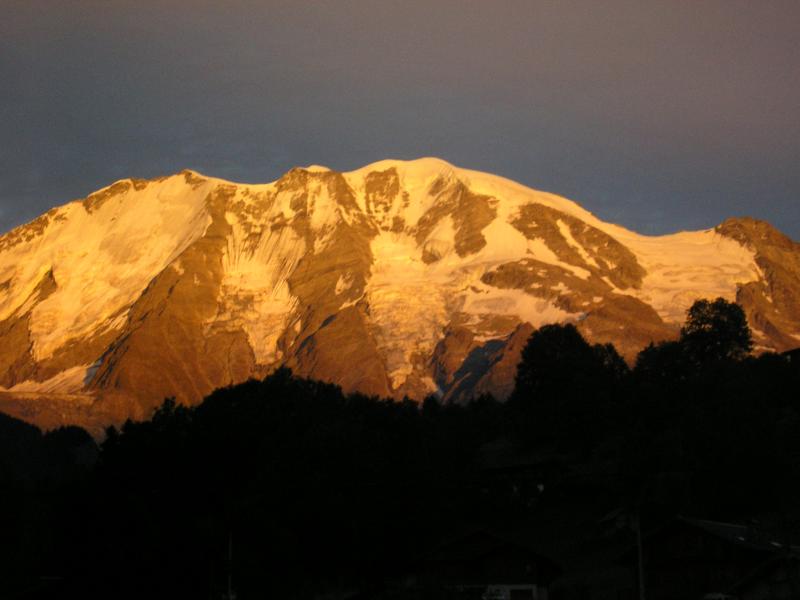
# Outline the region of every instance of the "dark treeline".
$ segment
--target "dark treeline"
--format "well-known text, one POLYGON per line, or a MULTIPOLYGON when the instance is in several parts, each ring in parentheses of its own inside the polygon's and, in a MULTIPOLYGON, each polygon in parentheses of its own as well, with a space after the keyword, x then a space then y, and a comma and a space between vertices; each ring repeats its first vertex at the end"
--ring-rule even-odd
POLYGON ((752 341, 740 308, 720 300, 694 304, 678 340, 647 347, 631 370, 610 345, 589 345, 572 325, 548 325, 534 332, 523 353, 513 396, 504 404, 485 396, 465 405, 444 404, 432 397, 419 404, 348 395, 332 385, 296 378, 288 370, 215 392, 193 409, 166 401, 150 420, 110 430, 98 447, 81 429, 69 428, 46 433, 7 418, 0 419, 0 476, 3 528, 1 588, 6 596, 110 598, 157 597, 221 598, 231 574, 238 598, 311 597, 359 590, 367 596, 394 597, 389 589, 435 544, 466 531, 488 527, 526 532, 567 570, 598 551, 606 555, 625 551, 633 533, 603 534, 600 524, 606 514, 635 514, 652 526, 677 514, 720 520, 760 520, 787 531, 800 519, 800 359, 774 354, 750 355, 752 341))

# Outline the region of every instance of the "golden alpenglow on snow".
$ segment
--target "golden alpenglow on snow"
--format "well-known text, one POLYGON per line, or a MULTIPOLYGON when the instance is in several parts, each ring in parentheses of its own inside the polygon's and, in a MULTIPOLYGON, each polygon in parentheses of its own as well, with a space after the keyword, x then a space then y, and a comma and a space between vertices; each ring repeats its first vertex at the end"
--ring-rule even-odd
POLYGON ((800 246, 764 222, 747 219, 728 220, 714 229, 649 237, 601 221, 572 201, 492 175, 458 168, 437 158, 408 161, 384 160, 344 174, 319 166, 293 169, 276 181, 261 185, 238 184, 188 171, 154 180, 121 180, 79 201, 69 202, 0 237, 0 378, 2 409, 46 426, 72 421, 94 426, 147 415, 168 396, 193 404, 215 388, 262 376, 280 366, 366 394, 421 399, 430 393, 459 401, 487 391, 503 399, 511 391, 520 350, 533 328, 553 322, 574 322, 590 342, 612 342, 629 361, 648 343, 675 337, 689 307, 695 299, 723 297, 744 307, 759 350, 786 350, 800 345, 800 246))

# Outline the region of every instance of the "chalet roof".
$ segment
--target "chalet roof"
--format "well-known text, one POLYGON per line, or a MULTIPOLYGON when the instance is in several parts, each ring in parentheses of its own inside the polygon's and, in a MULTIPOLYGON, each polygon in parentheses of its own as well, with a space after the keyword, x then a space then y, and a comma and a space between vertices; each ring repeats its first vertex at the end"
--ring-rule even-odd
MULTIPOLYGON (((800 555, 800 546, 793 545, 787 549, 786 544, 775 536, 761 528, 756 524, 745 525, 678 516, 655 529, 645 533, 644 538, 644 543, 661 537, 677 527, 688 527, 702 532, 739 548, 767 555, 792 553, 800 555)), ((617 562, 629 560, 635 556, 635 545, 631 545, 618 557, 617 562)))
MULTIPOLYGON (((736 545, 747 547, 754 550, 769 552, 786 552, 786 545, 756 525, 749 525, 735 524, 683 517, 678 517, 677 520, 696 528, 700 529, 718 538, 736 545)), ((800 551, 800 547, 792 545, 791 551, 800 551)))

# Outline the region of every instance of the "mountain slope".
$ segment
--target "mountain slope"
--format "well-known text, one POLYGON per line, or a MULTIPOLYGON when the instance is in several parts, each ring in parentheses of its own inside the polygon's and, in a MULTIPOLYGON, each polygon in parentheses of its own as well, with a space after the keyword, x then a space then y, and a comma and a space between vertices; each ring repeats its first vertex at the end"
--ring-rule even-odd
POLYGON ((156 180, 126 180, 58 208, 0 238, 0 407, 46 426, 69 418, 97 424, 146 415, 167 396, 194 403, 213 389, 267 373, 280 365, 369 394, 420 398, 432 392, 456 399, 487 391, 504 397, 511 389, 518 354, 532 328, 553 321, 575 321, 588 340, 613 343, 630 360, 648 342, 674 337, 687 309, 696 298, 722 296, 742 303, 761 349, 785 350, 800 345, 800 246, 763 222, 731 219, 714 229, 649 238, 601 221, 569 200, 528 188, 499 177, 455 167, 435 158, 412 161, 382 161, 345 174, 317 166, 292 170, 271 184, 240 185, 188 171, 156 180))

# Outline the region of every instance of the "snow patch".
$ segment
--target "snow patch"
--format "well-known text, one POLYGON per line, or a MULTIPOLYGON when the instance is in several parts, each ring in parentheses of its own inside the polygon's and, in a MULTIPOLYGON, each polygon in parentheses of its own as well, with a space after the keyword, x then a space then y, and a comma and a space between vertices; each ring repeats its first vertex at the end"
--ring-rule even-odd
POLYGON ((577 240, 573 236, 569 226, 563 221, 558 218, 556 222, 560 233, 570 247, 577 251, 581 257, 586 263, 598 268, 598 265, 594 259, 577 240))
POLYGON ((527 322, 538 328, 546 324, 567 320, 572 315, 555 306, 547 300, 537 298, 526 293, 522 290, 494 288, 490 286, 482 285, 482 287, 476 287, 477 292, 471 290, 466 296, 462 311, 475 316, 496 315, 517 316, 522 322, 527 322))
POLYGON ((371 248, 374 260, 371 275, 365 291, 375 329, 376 343, 385 359, 388 374, 394 389, 402 385, 413 371, 413 357, 414 353, 430 354, 449 320, 447 278, 446 272, 428 266, 422 261, 420 248, 411 236, 383 231, 372 239, 371 248))
POLYGON ((44 381, 40 382, 27 380, 19 383, 9 388, 0 388, 0 390, 9 392, 30 393, 46 393, 57 394, 74 393, 80 391, 91 378, 100 364, 96 363, 91 365, 81 365, 69 368, 44 381))
POLYGON ((137 190, 132 186, 108 199, 89 214, 81 202, 70 203, 61 209, 62 220, 53 220, 41 235, 8 249, 0 255, 0 272, 3 282, 10 279, 11 285, 0 297, 0 321, 24 306, 46 271, 51 270, 57 289, 31 309, 32 353, 37 360, 46 359, 69 340, 88 337, 113 316, 126 312, 156 274, 162 271, 189 245, 203 235, 210 221, 204 202, 212 184, 206 182, 194 188, 186 184, 183 177, 175 176, 137 190))
POLYGON ((625 235, 618 236, 619 241, 632 250, 647 273, 639 290, 628 291, 633 295, 652 306, 665 322, 679 324, 684 322, 686 311, 696 299, 722 297, 732 302, 736 298, 737 286, 760 279, 760 274, 753 252, 732 239, 719 235, 712 230, 693 232, 684 232, 668 236, 648 237, 629 232, 625 235))
POLYGON ((453 221, 452 216, 449 215, 439 220, 434 228, 428 236, 423 244, 423 250, 439 259, 448 255, 454 249, 455 241, 455 227, 453 221))
POLYGON ((337 296, 351 288, 354 281, 354 278, 352 272, 347 272, 347 273, 340 275, 337 281, 334 291, 337 296))
POLYGON ((228 238, 223 260, 223 278, 218 299, 220 310, 209 326, 215 324, 231 329, 239 327, 245 331, 258 364, 269 364, 277 359, 277 340, 286 328, 298 301, 290 292, 288 279, 305 253, 305 241, 289 226, 273 230, 267 228, 253 245, 252 231, 241 224, 237 215, 229 212, 226 217, 231 225, 232 234, 228 238))

